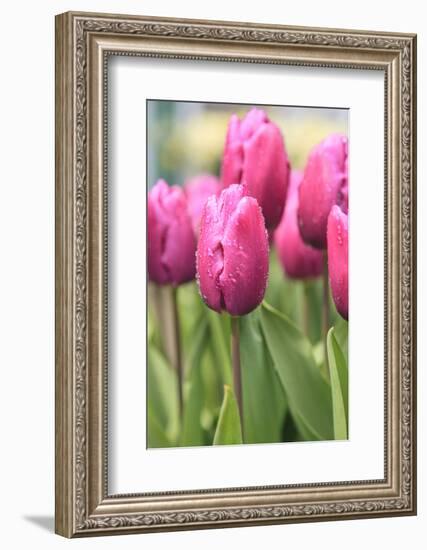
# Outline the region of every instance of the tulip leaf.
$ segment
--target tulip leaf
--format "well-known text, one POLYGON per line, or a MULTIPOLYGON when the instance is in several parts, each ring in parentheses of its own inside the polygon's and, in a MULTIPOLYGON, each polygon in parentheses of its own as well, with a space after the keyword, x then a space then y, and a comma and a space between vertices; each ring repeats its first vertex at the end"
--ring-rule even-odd
POLYGON ((344 440, 348 438, 348 374, 347 367, 344 355, 339 345, 335 336, 335 329, 331 328, 328 333, 327 340, 327 348, 331 383, 332 397, 333 413, 334 435, 336 440, 344 440))
POLYGON ((295 423, 298 429, 298 431, 301 437, 300 440, 303 441, 320 441, 324 439, 319 433, 315 431, 310 427, 307 424, 304 420, 298 413, 294 412, 293 415, 294 415, 295 423))
POLYGON ((187 357, 192 351, 194 333, 197 328, 200 321, 205 312, 205 309, 195 282, 190 282, 185 284, 180 285, 176 290, 180 326, 181 346, 184 357, 187 357))
POLYGON ((214 445, 221 445, 242 444, 242 433, 240 419, 237 402, 233 392, 230 386, 226 385, 224 387, 224 396, 216 429, 213 442, 214 445))
POLYGON ((232 377, 230 353, 230 333, 229 318, 225 315, 221 315, 216 312, 206 308, 209 321, 209 325, 212 342, 212 350, 215 355, 215 361, 221 373, 223 384, 231 385, 232 381, 232 377))
POLYGON ((204 403, 204 392, 201 369, 203 357, 207 349, 209 334, 207 321, 205 317, 200 319, 194 334, 191 348, 189 354, 184 391, 184 406, 182 427, 180 437, 180 446, 195 446, 205 444, 204 433, 201 422, 201 416, 204 403))
POLYGON ((319 369, 323 369, 322 368, 324 361, 324 343, 322 340, 318 342, 312 347, 313 356, 317 365, 319 369))
POLYGON ((148 423, 147 421, 148 429, 147 438, 148 444, 148 448, 164 448, 173 446, 167 436, 163 428, 156 417, 153 413, 151 407, 148 407, 148 423))
POLYGON ((306 332, 312 342, 317 342, 321 337, 321 316, 322 284, 320 279, 297 280, 289 278, 285 273, 278 258, 277 252, 273 246, 270 255, 269 280, 265 298, 267 302, 283 313, 304 332, 306 332), (309 315, 305 316, 308 310, 309 315))
MULTIPOLYGON (((205 421, 210 418, 218 417, 220 406, 221 408, 223 389, 222 378, 216 367, 211 341, 209 340, 206 351, 203 358, 201 367, 204 392, 204 415, 203 417, 205 421)), ((212 427, 212 424, 205 422, 204 426, 206 430, 208 426, 212 427)))
POLYGON ((317 342, 322 338, 321 330, 322 324, 321 314, 322 310, 322 282, 318 277, 317 279, 313 279, 302 282, 304 286, 304 294, 302 299, 306 302, 301 306, 302 310, 310 313, 307 316, 307 320, 302 322, 301 326, 304 331, 304 323, 308 324, 307 325, 308 336, 312 343, 317 342))
POLYGON ((332 406, 330 387, 321 374, 315 362, 310 342, 290 320, 265 302, 263 302, 261 309, 261 323, 267 345, 280 380, 286 393, 290 409, 298 426, 302 425, 306 435, 310 434, 310 438, 324 440, 333 439, 333 429, 332 406))
MULTIPOLYGON (((163 432, 167 440, 171 444, 177 439, 179 427, 178 400, 178 384, 176 372, 168 363, 160 351, 152 343, 148 347, 147 400, 149 405, 147 412, 149 423, 148 429, 150 433, 151 425, 155 427, 152 429, 158 432, 163 432)), ((148 433, 149 447, 152 439, 157 441, 159 439, 148 433)))
POLYGON ((303 435, 302 430, 298 429, 297 423, 293 417, 288 407, 288 411, 286 416, 284 425, 282 433, 282 437, 281 442, 291 442, 304 441, 309 439, 303 435))
POLYGON ((273 246, 270 254, 269 277, 265 298, 267 302, 273 305, 276 309, 285 314, 294 322, 299 326, 301 321, 301 303, 303 291, 303 284, 298 281, 294 281, 289 278, 285 274, 278 258, 277 252, 273 246))
POLYGON ((348 363, 348 322, 339 316, 335 324, 334 331, 334 335, 347 363, 348 363))
POLYGON ((287 408, 287 400, 265 344, 260 324, 259 313, 256 309, 253 313, 239 318, 240 338, 240 352, 242 376, 244 428, 244 443, 263 443, 280 442, 287 408))

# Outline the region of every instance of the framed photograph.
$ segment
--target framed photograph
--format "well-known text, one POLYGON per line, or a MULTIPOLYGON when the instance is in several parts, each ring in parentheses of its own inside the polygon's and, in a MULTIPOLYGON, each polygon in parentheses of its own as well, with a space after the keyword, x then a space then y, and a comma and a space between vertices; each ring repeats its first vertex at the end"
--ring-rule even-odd
POLYGON ((406 515, 416 514, 416 35, 70 12, 56 18, 56 533, 68 537, 406 515))

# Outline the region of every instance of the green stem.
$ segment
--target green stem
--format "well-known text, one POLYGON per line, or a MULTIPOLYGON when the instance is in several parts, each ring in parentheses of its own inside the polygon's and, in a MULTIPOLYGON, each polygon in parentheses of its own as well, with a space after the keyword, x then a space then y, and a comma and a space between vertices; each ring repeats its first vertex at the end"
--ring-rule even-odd
POLYGON ((180 419, 182 419, 183 413, 183 374, 182 357, 181 348, 180 327, 177 296, 177 287, 173 287, 172 294, 172 308, 173 312, 172 316, 173 326, 173 332, 175 364, 178 380, 178 391, 179 411, 180 419))
POLYGON ((239 319, 236 317, 231 317, 231 343, 232 359, 233 381, 234 392, 235 394, 238 406, 241 424, 242 438, 244 433, 243 426, 243 409, 242 386, 240 356, 240 342, 239 319))
POLYGON ((302 326, 303 332, 308 339, 310 338, 309 323, 309 317, 310 313, 309 309, 308 286, 310 284, 307 280, 302 282, 303 286, 302 321, 302 326))
POLYGON ((327 351, 327 336, 330 326, 330 317, 329 294, 329 287, 328 266, 327 253, 325 250, 323 257, 323 274, 322 278, 323 288, 322 311, 322 335, 324 343, 324 357, 326 369, 329 379, 330 379, 329 365, 327 351))

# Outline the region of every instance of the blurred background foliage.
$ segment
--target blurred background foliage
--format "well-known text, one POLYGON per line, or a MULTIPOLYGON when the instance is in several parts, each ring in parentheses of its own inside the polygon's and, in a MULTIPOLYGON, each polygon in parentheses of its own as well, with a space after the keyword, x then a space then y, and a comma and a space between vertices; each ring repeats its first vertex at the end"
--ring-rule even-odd
MULTIPOLYGON (((181 185, 185 179, 200 173, 220 174, 220 167, 229 117, 234 113, 242 118, 254 105, 248 105, 148 100, 148 182, 150 187, 161 177, 169 183, 181 185)), ((265 106, 256 105, 266 111, 271 120, 281 128, 290 160, 293 169, 303 169, 310 149, 327 135, 335 132, 348 133, 348 111, 345 109, 265 106)))

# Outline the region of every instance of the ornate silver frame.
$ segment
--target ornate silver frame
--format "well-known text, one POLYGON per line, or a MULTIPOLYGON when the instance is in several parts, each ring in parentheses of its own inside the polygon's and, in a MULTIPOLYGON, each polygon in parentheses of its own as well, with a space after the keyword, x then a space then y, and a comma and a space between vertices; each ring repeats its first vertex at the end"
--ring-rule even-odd
POLYGON ((416 35, 261 25, 255 24, 80 13, 66 13, 56 17, 56 511, 56 532, 66 537, 156 531, 404 515, 416 514, 416 103, 416 35), (206 490, 135 495, 108 495, 106 479, 106 431, 105 260, 105 173, 106 61, 108 55, 133 55, 234 62, 292 64, 307 66, 361 68, 385 71, 385 95, 386 282, 385 449, 385 479, 273 487, 247 487, 230 490, 206 490))

